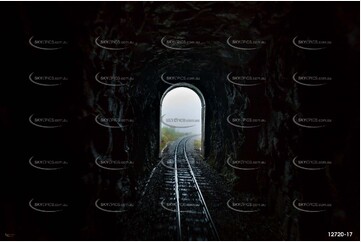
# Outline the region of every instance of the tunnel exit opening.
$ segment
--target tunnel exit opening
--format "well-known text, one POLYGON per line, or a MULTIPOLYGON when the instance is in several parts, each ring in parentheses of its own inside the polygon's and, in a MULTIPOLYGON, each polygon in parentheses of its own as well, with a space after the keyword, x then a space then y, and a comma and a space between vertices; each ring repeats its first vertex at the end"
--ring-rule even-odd
POLYGON ((161 157, 165 148, 166 148, 169 143, 181 137, 189 135, 195 135, 194 144, 195 148, 200 150, 201 155, 204 156, 205 122, 205 102, 203 94, 201 93, 199 89, 192 85, 187 83, 179 83, 171 86, 163 93, 160 103, 160 113, 159 136, 159 157, 161 157))

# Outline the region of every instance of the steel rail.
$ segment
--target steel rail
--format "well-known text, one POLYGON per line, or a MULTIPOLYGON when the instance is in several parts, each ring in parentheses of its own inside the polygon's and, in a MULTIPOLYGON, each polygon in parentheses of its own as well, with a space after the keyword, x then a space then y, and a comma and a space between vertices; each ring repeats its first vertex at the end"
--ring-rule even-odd
POLYGON ((197 181, 190 163, 187 155, 186 148, 187 143, 191 137, 190 137, 185 141, 184 150, 183 148, 185 158, 187 162, 191 175, 196 187, 198 195, 203 206, 203 208, 208 219, 211 225, 211 227, 213 234, 217 240, 220 240, 218 232, 211 217, 211 216, 205 201, 200 188, 197 181))

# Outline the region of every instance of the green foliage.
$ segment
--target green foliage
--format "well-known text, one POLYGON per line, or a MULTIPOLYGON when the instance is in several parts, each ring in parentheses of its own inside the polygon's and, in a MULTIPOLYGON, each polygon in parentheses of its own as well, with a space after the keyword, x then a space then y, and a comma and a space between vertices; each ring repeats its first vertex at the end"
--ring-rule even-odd
POLYGON ((162 127, 161 130, 161 145, 160 143, 161 150, 170 142, 174 141, 179 138, 185 135, 186 135, 186 133, 178 132, 173 128, 167 127, 162 127))
POLYGON ((198 140, 194 140, 194 148, 197 150, 201 150, 201 140, 197 139, 198 140))

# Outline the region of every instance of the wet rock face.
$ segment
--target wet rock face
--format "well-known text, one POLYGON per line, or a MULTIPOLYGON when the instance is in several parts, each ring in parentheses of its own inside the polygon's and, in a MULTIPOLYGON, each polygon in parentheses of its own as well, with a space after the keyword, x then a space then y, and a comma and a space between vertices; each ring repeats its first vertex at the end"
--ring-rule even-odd
MULTIPOLYGON (((323 240, 327 234, 319 232, 357 221, 353 209, 358 210, 358 205, 352 194, 357 191, 357 148, 358 99, 358 53, 359 27, 355 19, 359 14, 352 3, 319 3, 187 2, 126 2, 122 3, 95 3, 88 6, 68 4, 47 7, 47 17, 54 20, 54 28, 61 29, 57 36, 66 36, 71 43, 63 56, 59 55, 56 63, 65 67, 72 78, 57 95, 63 97, 53 103, 57 110, 68 113, 70 122, 64 137, 73 137, 69 143, 63 140, 54 143, 65 146, 65 154, 73 159, 75 170, 71 178, 89 201, 100 195, 126 201, 137 201, 141 184, 158 161, 160 99, 170 85, 161 79, 162 74, 195 77, 187 82, 198 88, 205 97, 206 105, 205 136, 205 154, 207 162, 218 172, 227 178, 234 192, 251 194, 267 203, 267 214, 279 218, 285 239, 307 239, 313 234, 323 240), (309 202, 332 202, 333 211, 315 218, 294 208, 294 200, 309 202), (127 169, 111 172, 94 165, 94 160, 99 157, 127 162, 127 169), (331 165, 316 171, 299 168, 294 164, 296 156, 302 160, 331 160, 331 165), (333 41, 322 50, 308 50, 297 47, 292 41, 312 39, 333 41), (298 118, 319 118, 332 120, 325 128, 308 128, 297 124, 298 118), (234 169, 228 164, 233 161, 257 162, 255 170, 234 169), (314 76, 329 77, 324 85, 307 85, 318 80, 296 79, 300 77, 314 76), (316 232, 315 224, 331 221, 316 232)), ((34 5, 22 4, 16 14, 23 17, 22 28, 27 33, 41 34, 46 30, 39 19, 40 10, 34 5)), ((48 110, 38 99, 38 111, 48 110)), ((46 68, 51 66, 45 57, 42 64, 46 68)), ((348 224, 346 229, 358 231, 348 224)), ((302 125, 316 125, 310 121, 302 125)), ((91 208, 80 210, 86 214, 91 208)), ((31 104, 26 104, 27 109, 32 110, 31 104)))

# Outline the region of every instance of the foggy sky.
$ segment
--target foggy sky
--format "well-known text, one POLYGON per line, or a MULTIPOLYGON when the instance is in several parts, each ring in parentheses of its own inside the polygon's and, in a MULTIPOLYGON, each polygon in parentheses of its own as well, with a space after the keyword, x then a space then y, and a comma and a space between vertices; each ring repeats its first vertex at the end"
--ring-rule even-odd
MULTIPOLYGON (((161 116, 165 115, 163 121, 171 125, 182 126, 187 126, 194 125, 193 127, 187 128, 175 128, 179 132, 190 132, 194 134, 201 134, 201 101, 198 95, 192 90, 188 88, 182 87, 177 87, 168 92, 164 98, 162 105, 161 116), (182 118, 195 120, 199 120, 199 122, 167 122, 166 119, 173 119, 175 118, 182 119, 182 118)), ((162 127, 169 127, 163 124, 162 124, 162 127)))

